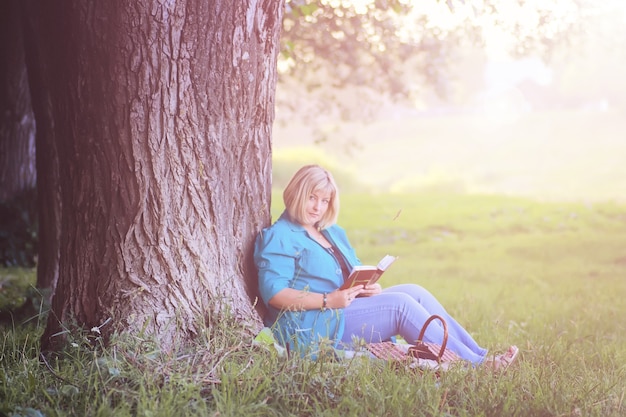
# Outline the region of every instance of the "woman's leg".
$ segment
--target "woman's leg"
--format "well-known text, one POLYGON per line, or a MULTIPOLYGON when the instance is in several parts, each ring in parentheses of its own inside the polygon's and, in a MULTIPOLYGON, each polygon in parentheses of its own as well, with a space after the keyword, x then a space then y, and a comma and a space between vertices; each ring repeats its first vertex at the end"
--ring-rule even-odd
MULTIPOLYGON (((462 343, 475 353, 485 357, 487 349, 480 347, 469 333, 450 315, 436 298, 427 289, 415 284, 403 284, 388 288, 387 291, 392 292, 402 292, 408 294, 427 310, 430 315, 436 314, 442 317, 446 321, 449 335, 449 342, 453 339, 462 343)), ((438 321, 434 321, 429 326, 424 338, 427 342, 441 343, 443 335, 443 328, 438 321), (441 329, 441 333, 429 334, 431 329, 436 323, 441 329), (432 340, 432 336, 440 338, 432 340)))
MULTIPOLYGON (((466 331, 449 315, 441 305, 428 291, 421 287, 413 284, 407 284, 391 287, 384 290, 381 294, 371 297, 357 298, 349 307, 344 310, 345 322, 345 329, 342 341, 349 344, 353 337, 363 338, 368 342, 378 342, 399 334, 409 343, 415 342, 424 323, 433 314, 438 314, 444 318, 448 326, 448 347, 464 359, 476 363, 482 362, 486 356, 487 350, 480 347, 466 331)), ((430 324, 424 337, 425 341, 440 343, 443 339, 443 327, 436 321, 430 324)))

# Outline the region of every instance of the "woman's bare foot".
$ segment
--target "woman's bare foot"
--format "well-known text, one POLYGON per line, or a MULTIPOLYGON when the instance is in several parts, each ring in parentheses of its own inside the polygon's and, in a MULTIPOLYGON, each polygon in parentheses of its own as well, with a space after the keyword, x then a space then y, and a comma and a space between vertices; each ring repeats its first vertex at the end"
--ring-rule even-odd
POLYGON ((504 353, 496 356, 492 358, 488 358, 484 363, 495 371, 503 371, 515 361, 519 353, 519 349, 514 344, 504 353))

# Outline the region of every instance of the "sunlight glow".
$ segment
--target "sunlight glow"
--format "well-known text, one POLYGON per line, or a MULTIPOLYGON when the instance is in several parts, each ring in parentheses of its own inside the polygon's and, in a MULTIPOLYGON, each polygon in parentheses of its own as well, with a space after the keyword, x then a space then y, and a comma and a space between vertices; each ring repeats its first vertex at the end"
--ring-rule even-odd
MULTIPOLYGON (((415 36, 420 32, 415 23, 422 17, 427 16, 426 25, 430 28, 438 28, 444 31, 448 31, 469 22, 481 28, 484 37, 487 54, 492 58, 502 59, 507 55, 513 44, 526 37, 532 37, 541 23, 549 36, 556 34, 565 26, 572 24, 577 17, 577 7, 575 2, 558 0, 527 0, 522 4, 508 0, 476 0, 463 2, 451 1, 452 11, 448 5, 449 2, 413 0, 408 3, 413 7, 410 15, 403 19, 405 24, 400 36, 407 38, 415 36), (490 12, 491 5, 498 11, 497 16, 490 12), (553 20, 546 22, 542 21, 547 16, 553 16, 553 20)), ((620 0, 612 0, 617 4, 620 0)))

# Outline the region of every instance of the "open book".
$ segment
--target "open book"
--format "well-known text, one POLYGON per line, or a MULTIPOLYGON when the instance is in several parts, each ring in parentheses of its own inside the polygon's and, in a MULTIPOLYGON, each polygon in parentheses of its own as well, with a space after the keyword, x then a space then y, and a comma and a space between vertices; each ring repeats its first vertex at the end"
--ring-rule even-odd
POLYGON ((355 266, 348 277, 340 288, 341 290, 360 285, 371 285, 378 281, 386 269, 398 258, 387 254, 376 266, 362 265, 355 266))

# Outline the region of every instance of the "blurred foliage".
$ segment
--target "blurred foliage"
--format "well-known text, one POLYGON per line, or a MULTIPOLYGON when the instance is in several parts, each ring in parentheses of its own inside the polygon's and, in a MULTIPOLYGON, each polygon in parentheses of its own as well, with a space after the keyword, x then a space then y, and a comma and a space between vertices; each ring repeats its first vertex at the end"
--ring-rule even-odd
POLYGON ((35 266, 37 257, 38 233, 37 197, 35 188, 20 192, 14 199, 2 202, 0 202, 0 266, 14 266, 31 267, 35 266))
POLYGON ((281 37, 281 54, 279 58, 279 80, 283 87, 277 94, 277 107, 303 118, 308 123, 320 115, 347 120, 352 119, 367 120, 376 112, 384 98, 398 102, 408 101, 415 96, 425 95, 425 90, 436 91, 438 95, 446 96, 448 85, 444 70, 455 61, 455 47, 480 42, 476 36, 479 32, 469 24, 446 31, 429 25, 427 16, 422 16, 410 25, 420 29, 409 35, 402 27, 412 8, 408 2, 396 0, 357 2, 318 0, 287 0, 281 37), (348 89, 356 96, 349 100, 339 96, 348 89))
MULTIPOLYGON (((306 86, 310 91, 320 87, 329 79, 333 87, 341 87, 367 84, 374 88, 394 94, 406 94, 406 86, 398 76, 400 60, 419 52, 427 52, 427 48, 422 48, 397 36, 398 16, 410 12, 410 6, 399 1, 376 1, 366 6, 349 2, 333 2, 321 0, 292 0, 287 2, 281 37, 282 47, 281 59, 285 73, 300 80, 307 80, 306 86), (330 77, 324 79, 319 77, 320 72, 324 72, 330 77), (307 77, 312 73, 316 74, 312 77, 307 77)), ((424 37, 436 39, 434 35, 430 34, 424 37)), ((438 48, 428 48, 433 54, 438 48)))
MULTIPOLYGON (((4 268, 0 267, 0 322, 13 318, 19 321, 27 318, 36 311, 40 310, 43 301, 49 299, 41 292, 35 289, 36 281, 36 270, 33 268, 4 268)), ((48 291, 44 293, 48 296, 48 291)))
POLYGON ((511 40, 510 55, 519 57, 534 53, 547 61, 557 51, 572 49, 590 21, 582 17, 595 11, 593 3, 577 0, 513 3, 507 0, 431 0, 421 1, 399 0, 344 1, 332 0, 287 0, 281 37, 281 54, 279 58, 280 81, 286 94, 277 96, 278 107, 310 121, 321 114, 346 119, 367 120, 386 99, 396 102, 410 102, 433 94, 445 100, 454 90, 453 69, 468 48, 484 48, 488 41, 487 28, 495 29, 511 40), (356 98, 347 102, 338 91, 348 89, 355 92, 356 98))

